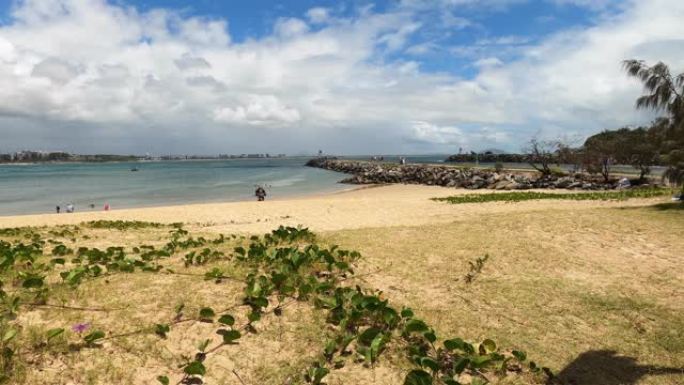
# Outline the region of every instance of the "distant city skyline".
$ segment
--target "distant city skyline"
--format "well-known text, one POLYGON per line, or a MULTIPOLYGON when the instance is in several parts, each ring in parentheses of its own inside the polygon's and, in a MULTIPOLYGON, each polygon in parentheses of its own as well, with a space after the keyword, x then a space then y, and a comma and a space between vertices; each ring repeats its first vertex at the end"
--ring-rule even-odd
POLYGON ((339 1, 325 0, 232 2, 163 0, 25 0, 0 3, 0 153, 29 149, 78 153, 145 154, 316 153, 318 149, 337 154, 456 154, 460 149, 479 151, 493 147, 516 153, 531 136, 582 138, 604 129, 647 124, 657 115, 633 109, 642 87, 637 80, 628 78, 620 66, 623 59, 664 60, 677 74, 684 70, 684 0, 429 0, 339 1))

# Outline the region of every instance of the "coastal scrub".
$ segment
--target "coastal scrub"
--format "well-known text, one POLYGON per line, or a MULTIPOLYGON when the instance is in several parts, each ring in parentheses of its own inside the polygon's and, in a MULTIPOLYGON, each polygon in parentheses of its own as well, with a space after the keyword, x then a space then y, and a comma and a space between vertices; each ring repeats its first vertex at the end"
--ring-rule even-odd
POLYGON ((574 200, 578 201, 591 200, 624 200, 636 198, 650 198, 668 196, 674 192, 670 189, 660 188, 649 188, 647 189, 634 189, 618 191, 567 193, 527 192, 508 192, 485 194, 469 194, 438 198, 431 198, 436 201, 445 201, 452 204, 499 202, 516 202, 534 200, 546 200, 550 199, 559 200, 574 200))

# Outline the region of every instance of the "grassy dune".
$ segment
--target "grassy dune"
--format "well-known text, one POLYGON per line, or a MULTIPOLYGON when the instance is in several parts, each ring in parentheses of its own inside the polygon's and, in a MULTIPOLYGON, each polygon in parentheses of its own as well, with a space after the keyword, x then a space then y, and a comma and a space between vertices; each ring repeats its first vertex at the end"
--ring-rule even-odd
MULTIPOLYGON (((410 307, 442 336, 458 336, 473 342, 492 337, 503 350, 523 349, 531 359, 549 367, 563 381, 579 384, 681 384, 684 379, 684 266, 681 252, 684 248, 684 218, 678 204, 649 207, 547 209, 489 214, 443 224, 358 229, 318 233, 318 243, 360 251, 363 257, 357 261, 356 276, 349 284, 382 290, 382 296, 398 307, 410 307), (486 253, 489 257, 478 271, 471 266, 486 253)), ((180 248, 168 258, 161 258, 165 269, 155 273, 137 271, 86 279, 72 289, 58 273, 70 267, 57 265, 44 281, 51 289, 46 301, 23 299, 34 304, 21 306, 16 319, 8 321, 20 331, 12 342, 18 346, 8 383, 27 384, 73 383, 78 384, 156 383, 158 374, 168 374, 173 384, 180 379, 179 368, 197 353, 197 343, 208 337, 212 346, 220 339, 213 324, 202 322, 175 323, 164 339, 155 333, 153 325, 176 319, 182 303, 181 318, 197 314, 204 307, 223 310, 229 307, 238 324, 246 322, 247 310, 239 306, 244 295, 245 267, 228 258, 235 248, 250 240, 240 237, 217 238, 219 234, 201 231, 190 234, 196 239, 202 236, 217 254, 198 261, 203 246, 180 248), (80 323, 90 324, 84 335, 98 328, 106 336, 89 347, 81 342, 84 337, 70 327, 80 323), (65 332, 46 342, 48 330, 64 327, 65 332), (220 279, 204 276, 215 267, 221 270, 220 279), (188 266, 186 254, 196 251, 188 266)), ((300 383, 302 374, 320 353, 331 327, 326 324, 326 312, 305 302, 285 301, 280 316, 264 316, 256 325, 257 332, 241 338, 238 345, 225 346, 206 359, 207 383, 284 384, 300 383)), ((28 242, 33 233, 48 241, 38 263, 50 263, 53 248, 62 243, 66 248, 123 246, 148 245, 160 250, 177 228, 167 225, 99 225, 46 227, 34 230, 0 230, 0 240, 28 242)), ((349 357, 346 365, 326 377, 327 384, 399 384, 412 366, 400 346, 391 343, 378 361, 369 368, 349 357)), ((10 295, 20 290, 24 278, 10 272, 2 274, 3 288, 10 295)), ((493 381, 500 383, 535 384, 544 381, 539 376, 524 374, 493 381)))
POLYGON ((354 230, 327 234, 327 241, 358 249, 364 254, 363 271, 375 272, 365 278, 367 282, 414 308, 439 329, 472 339, 488 336, 496 339, 502 345, 522 349, 541 360, 566 381, 578 384, 679 384, 684 380, 684 263, 681 252, 684 248, 684 218, 679 203, 644 208, 614 208, 587 210, 549 210, 510 214, 482 215, 480 219, 431 226, 354 230), (469 285, 463 278, 470 270, 469 264, 485 254, 490 256, 481 271, 469 285))

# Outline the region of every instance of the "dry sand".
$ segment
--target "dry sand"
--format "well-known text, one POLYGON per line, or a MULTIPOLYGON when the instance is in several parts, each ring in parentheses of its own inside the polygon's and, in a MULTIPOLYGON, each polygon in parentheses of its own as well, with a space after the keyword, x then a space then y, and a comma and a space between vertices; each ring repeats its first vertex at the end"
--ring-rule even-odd
POLYGON ((478 191, 419 185, 388 185, 362 188, 332 194, 279 200, 198 204, 91 212, 13 216, 0 217, 0 228, 15 227, 72 224, 95 220, 135 220, 165 223, 182 222, 205 231, 252 233, 268 232, 278 225, 302 225, 316 231, 330 231, 374 227, 420 225, 450 222, 484 214, 555 209, 646 205, 665 201, 665 198, 629 200, 625 202, 579 201, 530 201, 513 203, 495 202, 484 204, 465 204, 453 205, 430 200, 430 198, 469 193, 492 193, 491 189, 478 191))

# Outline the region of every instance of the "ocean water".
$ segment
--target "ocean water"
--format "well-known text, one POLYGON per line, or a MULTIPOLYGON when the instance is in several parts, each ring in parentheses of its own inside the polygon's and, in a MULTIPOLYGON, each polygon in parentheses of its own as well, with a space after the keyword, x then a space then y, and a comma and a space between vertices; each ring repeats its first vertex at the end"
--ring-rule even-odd
MULTIPOLYGON (((43 164, 0 165, 0 215, 11 215, 55 212, 57 204, 64 210, 67 203, 73 203, 77 211, 102 210, 106 202, 113 209, 173 205, 190 203, 235 201, 255 199, 254 194, 255 185, 266 186, 268 199, 333 192, 352 187, 337 183, 345 178, 344 174, 303 166, 309 158, 297 157, 287 158, 132 162, 110 163, 67 163, 43 164), (132 172, 131 168, 138 168, 138 172, 132 172)), ((408 156, 409 161, 415 163, 437 163, 443 161, 447 156, 435 155, 431 156, 408 156)), ((385 161, 398 161, 399 156, 385 156, 385 161)), ((371 156, 360 156, 349 159, 369 159, 371 156)))
POLYGON ((241 159, 209 161, 166 161, 107 163, 83 163, 0 165, 0 215, 10 215, 54 212, 57 204, 64 210, 67 203, 73 203, 77 211, 102 210, 105 202, 115 209, 207 202, 233 201, 254 199, 255 184, 264 185, 268 194, 267 199, 332 192, 351 187, 337 182, 346 176, 340 173, 305 167, 306 158, 274 158, 270 159, 241 159), (138 172, 132 172, 131 168, 139 168, 138 172))

